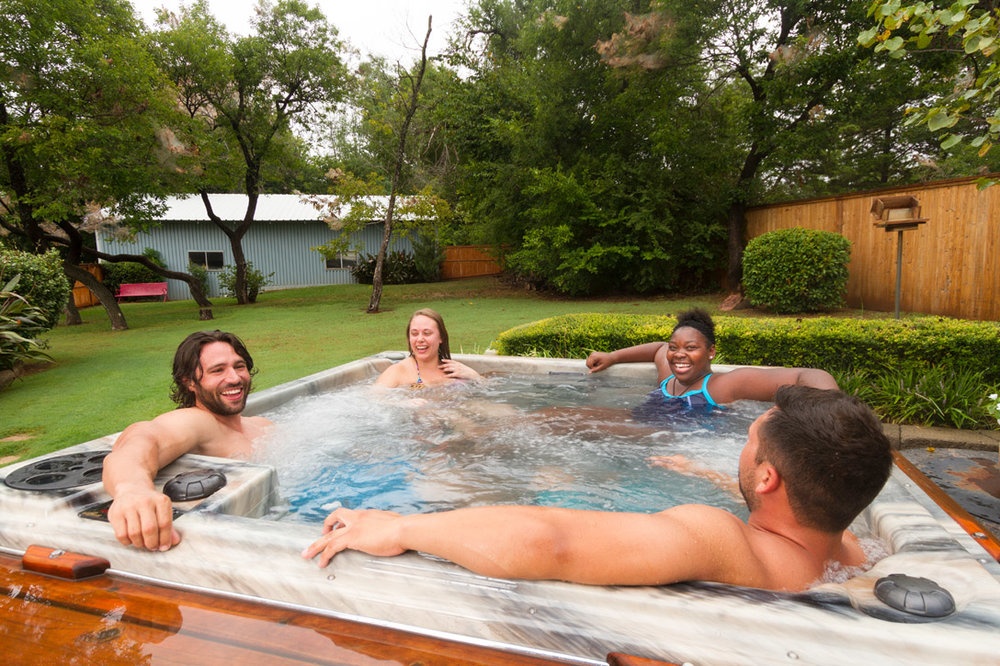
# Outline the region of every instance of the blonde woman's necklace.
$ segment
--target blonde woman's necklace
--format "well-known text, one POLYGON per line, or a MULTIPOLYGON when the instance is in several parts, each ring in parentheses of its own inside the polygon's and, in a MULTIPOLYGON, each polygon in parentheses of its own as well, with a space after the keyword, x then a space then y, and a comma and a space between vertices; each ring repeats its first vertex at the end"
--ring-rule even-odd
POLYGON ((415 383, 411 384, 411 388, 416 389, 421 389, 425 388, 425 384, 423 382, 420 374, 419 363, 414 355, 412 356, 416 369, 417 379, 415 383))

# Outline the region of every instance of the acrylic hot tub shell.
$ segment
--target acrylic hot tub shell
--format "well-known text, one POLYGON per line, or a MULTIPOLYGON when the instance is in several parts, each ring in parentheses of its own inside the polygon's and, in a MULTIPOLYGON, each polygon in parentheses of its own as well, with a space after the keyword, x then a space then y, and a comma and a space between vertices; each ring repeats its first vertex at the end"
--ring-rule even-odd
MULTIPOLYGON (((1000 566, 898 468, 874 504, 859 518, 893 551, 868 572, 843 584, 826 584, 799 595, 788 595, 710 584, 626 588, 493 579, 475 575, 455 565, 414 553, 392 558, 376 558, 354 552, 339 554, 325 570, 301 558, 298 553, 318 536, 318 526, 260 520, 275 496, 275 477, 270 467, 198 456, 186 456, 161 472, 158 485, 187 468, 210 467, 224 471, 230 484, 209 499, 188 504, 177 524, 185 539, 166 554, 142 552, 118 545, 107 523, 79 518, 78 511, 107 499, 99 483, 63 491, 23 491, 0 485, 0 548, 17 553, 35 543, 107 558, 116 572, 173 585, 257 598, 263 603, 299 606, 351 619, 564 659, 572 663, 605 663, 605 654, 614 651, 692 664, 996 664, 1000 648, 1000 566), (923 622, 888 608, 873 596, 874 581, 893 572, 932 579, 953 594, 957 611, 944 619, 923 622)), ((293 398, 372 378, 392 362, 389 354, 370 357, 253 395, 247 413, 264 413, 293 398)), ((469 355, 457 357, 480 371, 521 373, 586 372, 582 361, 469 355)), ((606 371, 652 385, 656 376, 650 364, 616 366, 606 371)), ((54 453, 109 450, 115 434, 54 453)), ((36 459, 0 469, 3 477, 36 459)))

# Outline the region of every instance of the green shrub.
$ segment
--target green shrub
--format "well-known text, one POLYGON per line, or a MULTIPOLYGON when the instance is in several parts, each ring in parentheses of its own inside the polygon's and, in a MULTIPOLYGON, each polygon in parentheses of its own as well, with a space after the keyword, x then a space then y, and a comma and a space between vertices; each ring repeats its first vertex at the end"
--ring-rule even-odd
POLYGON ((958 428, 992 427, 992 420, 982 401, 987 386, 982 369, 972 366, 932 365, 925 362, 910 361, 894 367, 883 368, 880 372, 864 371, 835 375, 842 389, 855 395, 873 407, 883 419, 891 422, 931 426, 946 426, 958 428))
POLYGON ((821 312, 842 307, 845 299, 850 255, 850 241, 837 233, 799 228, 792 228, 772 231, 752 239, 747 245, 743 257, 743 284, 747 298, 753 305, 763 307, 777 313, 821 312))
MULTIPOLYGON (((383 284, 409 284, 419 282, 420 279, 413 256, 401 251, 391 251, 386 254, 383 266, 382 278, 383 284)), ((377 255, 361 254, 358 258, 357 264, 351 268, 352 274, 359 284, 372 284, 374 276, 377 255)))
MULTIPOLYGON (((251 262, 247 262, 246 270, 247 295, 249 303, 255 303, 260 292, 265 287, 270 284, 274 274, 273 272, 265 276, 262 272, 256 269, 251 262)), ((220 287, 226 295, 233 296, 236 290, 236 266, 225 266, 219 274, 218 279, 220 287)))
POLYGON ((63 270, 62 261, 57 251, 51 250, 42 255, 10 250, 0 250, 0 284, 10 281, 15 275, 19 275, 18 292, 37 310, 33 318, 41 328, 39 332, 46 332, 56 325, 60 315, 66 308, 72 287, 63 270))
MULTIPOLYGON (((887 420, 904 423, 960 427, 993 426, 982 400, 1000 381, 1000 365, 990 360, 1000 358, 1000 324, 933 317, 913 317, 905 319, 858 320, 828 317, 801 319, 772 317, 756 318, 715 316, 718 364, 806 367, 822 368, 832 373, 844 390, 859 396, 887 420)), ((500 354, 584 358, 593 350, 608 351, 669 338, 677 320, 673 316, 578 314, 548 318, 502 332, 492 345, 500 354)))
POLYGON ((10 371, 25 362, 51 361, 50 357, 43 352, 44 346, 35 339, 39 334, 49 329, 44 320, 44 312, 15 291, 19 285, 20 275, 16 275, 4 284, 0 283, 0 371, 10 371))
POLYGON ((192 262, 188 264, 188 273, 194 277, 201 285, 203 293, 207 296, 209 287, 209 274, 207 268, 201 265, 192 262))
POLYGON ((413 258, 416 272, 422 282, 438 282, 441 278, 441 270, 445 257, 444 249, 435 238, 428 236, 417 236, 413 241, 414 253, 413 258))

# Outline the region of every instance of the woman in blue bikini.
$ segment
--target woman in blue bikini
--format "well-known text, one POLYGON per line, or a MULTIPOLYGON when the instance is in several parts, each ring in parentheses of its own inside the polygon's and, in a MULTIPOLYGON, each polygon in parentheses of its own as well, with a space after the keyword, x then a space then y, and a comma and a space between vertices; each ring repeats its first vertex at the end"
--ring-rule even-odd
POLYGON ((838 389, 836 382, 829 373, 820 369, 772 367, 767 368, 747 367, 714 374, 711 364, 716 352, 714 323, 708 313, 698 308, 680 314, 669 342, 653 342, 609 352, 593 352, 585 362, 591 373, 602 371, 617 363, 653 362, 658 370, 659 392, 668 404, 677 401, 696 410, 710 410, 737 400, 773 401, 776 390, 783 385, 801 385, 824 389, 838 389))

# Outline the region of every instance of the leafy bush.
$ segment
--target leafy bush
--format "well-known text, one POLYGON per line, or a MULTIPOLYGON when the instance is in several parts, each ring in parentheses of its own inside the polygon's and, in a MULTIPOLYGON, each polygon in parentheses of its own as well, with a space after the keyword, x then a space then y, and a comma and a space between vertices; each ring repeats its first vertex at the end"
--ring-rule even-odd
POLYGON ((14 370, 17 366, 27 362, 51 361, 50 357, 44 353, 42 344, 37 341, 37 336, 50 328, 44 321, 44 312, 15 291, 19 284, 20 275, 16 275, 0 288, 0 372, 14 370))
POLYGON ((743 257, 743 284, 747 298, 752 304, 766 308, 777 313, 791 313, 827 311, 844 306, 850 255, 850 241, 837 233, 799 228, 773 230, 753 239, 747 245, 743 257))
POLYGON ((931 365, 927 363, 908 362, 896 367, 887 367, 878 372, 868 370, 836 376, 839 384, 845 391, 853 393, 870 405, 887 421, 928 426, 938 425, 959 428, 974 428, 993 424, 982 400, 985 383, 982 369, 963 365, 957 366, 931 365))
POLYGON ((188 273, 194 277, 201 285, 203 293, 207 295, 209 286, 209 276, 207 268, 199 264, 189 263, 188 266, 188 273))
POLYGON ((39 332, 45 332, 54 327, 67 304, 71 291, 71 285, 63 271, 61 258, 56 250, 50 250, 45 255, 40 255, 10 250, 0 250, 0 284, 8 282, 16 275, 20 275, 18 286, 19 294, 29 301, 36 310, 32 318, 41 328, 39 332))
MULTIPOLYGON (((505 265, 518 281, 571 296, 588 296, 606 293, 659 293, 675 291, 682 287, 699 290, 723 259, 724 230, 719 213, 693 201, 702 197, 677 196, 676 179, 669 186, 659 179, 663 169, 657 168, 641 175, 613 158, 602 166, 592 161, 566 169, 562 166, 527 169, 516 178, 521 185, 516 201, 501 203, 503 217, 510 215, 509 229, 490 239, 512 246, 505 265)), ((509 191, 510 184, 503 183, 499 189, 509 191)))
MULTIPOLYGON (((401 251, 391 251, 386 254, 383 266, 382 284, 409 284, 419 282, 420 278, 413 256, 401 251)), ((359 284, 373 284, 377 255, 361 254, 358 258, 357 264, 351 268, 352 274, 359 284)))
MULTIPOLYGON (((253 266, 252 262, 247 262, 246 269, 247 294, 249 303, 255 303, 261 290, 271 283, 274 273, 264 274, 253 266)), ((236 266, 225 266, 218 276, 218 282, 223 292, 230 296, 236 295, 236 266)))
POLYGON ((438 282, 441 278, 441 270, 445 257, 444 249, 434 237, 420 235, 413 239, 414 254, 413 258, 416 272, 422 282, 438 282))
MULTIPOLYGON (((716 316, 717 362, 724 364, 824 368, 837 378, 839 386, 869 403, 883 418, 902 423, 964 427, 994 425, 982 401, 1000 382, 1000 364, 983 361, 1000 357, 1000 324, 933 317, 869 320, 822 317, 806 319, 716 316)), ((499 354, 583 358, 593 350, 608 351, 669 338, 676 321, 673 316, 577 314, 549 318, 516 327, 500 334, 493 345, 499 354)))

